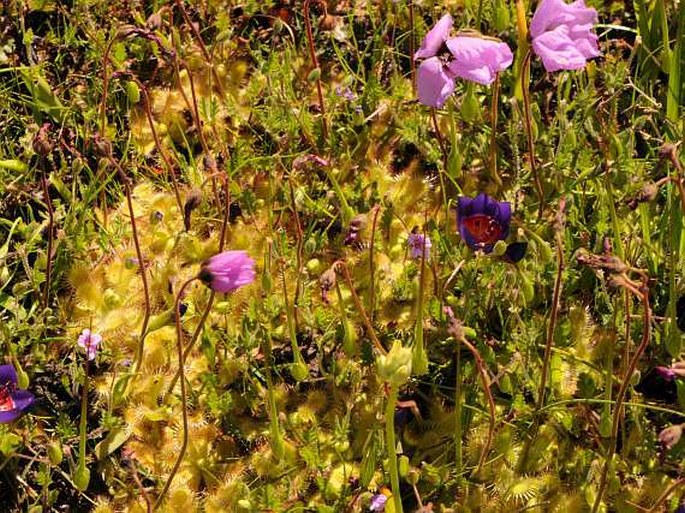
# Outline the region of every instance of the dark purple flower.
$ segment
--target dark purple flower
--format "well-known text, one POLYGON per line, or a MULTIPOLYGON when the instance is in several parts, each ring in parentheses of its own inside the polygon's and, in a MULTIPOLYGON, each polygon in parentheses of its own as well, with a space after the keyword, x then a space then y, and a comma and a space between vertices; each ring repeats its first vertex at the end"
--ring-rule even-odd
POLYGON ((27 408, 34 402, 35 398, 33 394, 25 390, 17 390, 17 376, 16 371, 12 365, 0 365, 0 423, 8 423, 13 421, 22 415, 27 408))
POLYGON ((458 231, 468 246, 475 250, 481 250, 489 254, 498 240, 504 240, 509 234, 511 215, 511 207, 509 202, 498 202, 484 193, 480 193, 475 199, 464 196, 458 197, 457 212, 458 231))
POLYGON ((91 361, 95 359, 96 357, 99 345, 103 341, 102 336, 96 333, 91 333, 91 330, 87 328, 83 330, 78 339, 78 346, 86 350, 87 359, 91 361))
POLYGON ((564 70, 577 70, 585 68, 586 60, 600 55, 597 40, 597 36, 592 30, 597 21, 597 13, 595 9, 586 7, 583 0, 577 0, 568 5, 564 0, 541 0, 530 24, 530 32, 533 50, 542 60, 545 69, 549 72, 564 70))
POLYGON ((385 510, 385 506, 387 502, 388 498, 387 496, 381 493, 382 494, 377 494, 372 497, 370 507, 370 511, 375 512, 382 512, 385 510))
POLYGON ((419 233, 413 230, 408 237, 407 243, 410 250, 410 257, 413 259, 421 259, 424 252, 426 261, 430 258, 430 249, 432 245, 430 238, 421 233, 419 233))
POLYGON ((225 293, 229 292, 253 282, 255 278, 255 261, 248 256, 246 251, 238 250, 226 251, 212 257, 203 263, 199 275, 200 280, 215 291, 225 293))
POLYGON ((490 85, 495 79, 498 73, 510 66, 513 61, 513 55, 508 45, 500 41, 474 36, 457 36, 446 41, 447 46, 454 58, 448 65, 449 71, 459 77, 483 85, 490 85))

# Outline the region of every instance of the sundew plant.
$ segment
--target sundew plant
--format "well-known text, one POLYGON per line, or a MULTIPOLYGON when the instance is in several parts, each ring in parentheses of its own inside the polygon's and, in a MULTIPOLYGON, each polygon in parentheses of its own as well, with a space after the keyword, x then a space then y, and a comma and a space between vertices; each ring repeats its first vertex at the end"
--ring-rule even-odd
POLYGON ((0 6, 0 512, 60 512, 531 512, 685 512, 685 346, 685 2, 681 0, 461 0, 110 1, 7 0, 0 6))

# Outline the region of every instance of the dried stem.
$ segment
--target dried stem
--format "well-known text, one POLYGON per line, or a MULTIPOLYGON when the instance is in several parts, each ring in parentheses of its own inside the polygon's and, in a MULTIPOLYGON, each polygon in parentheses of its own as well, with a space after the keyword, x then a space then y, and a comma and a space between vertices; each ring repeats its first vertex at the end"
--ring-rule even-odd
POLYGON ((144 103, 144 109, 157 151, 161 155, 172 181, 172 186, 177 204, 181 215, 183 215, 183 204, 181 200, 177 179, 174 167, 160 141, 153 119, 149 97, 146 86, 136 77, 131 74, 131 79, 137 84, 141 91, 141 93, 144 103))
POLYGON ((154 509, 156 510, 161 504, 180 466, 188 446, 188 420, 186 383, 184 375, 183 331, 181 325, 181 318, 180 305, 185 293, 185 289, 198 278, 194 276, 183 284, 176 297, 175 304, 175 322, 177 338, 177 348, 179 367, 181 393, 182 415, 183 428, 182 443, 178 453, 178 457, 162 490, 155 503, 154 509))
POLYGON ((52 273, 53 243, 54 245, 54 212, 51 199, 49 192, 48 182, 46 174, 45 163, 45 158, 41 156, 40 159, 43 172, 41 178, 41 182, 48 214, 48 241, 46 267, 45 287, 43 293, 43 306, 48 308, 49 302, 49 296, 51 287, 52 273))
POLYGON ((502 185, 502 181, 498 174, 497 157, 497 142, 498 107, 500 88, 500 79, 499 74, 496 74, 496 78, 493 85, 492 91, 491 120, 491 131, 492 129, 490 147, 490 171, 491 177, 499 187, 502 185))
POLYGON ((200 49, 209 67, 221 97, 223 103, 225 100, 225 92, 213 64, 213 60, 204 43, 197 27, 190 18, 185 8, 183 0, 176 0, 175 4, 180 9, 186 23, 192 33, 194 38, 200 49))
POLYGON ((323 138, 328 139, 328 128, 326 119, 326 115, 320 73, 321 71, 316 54, 312 29, 310 15, 310 6, 311 0, 304 0, 304 4, 303 8, 306 32, 307 39, 312 66, 319 71, 319 73, 316 79, 316 83, 319 106, 322 119, 323 138))
MULTIPOLYGON (((197 341, 212 307, 216 292, 212 289, 208 301, 201 318, 183 354, 183 362, 185 362, 197 341)), ((230 213, 230 193, 228 189, 228 182, 227 180, 225 194, 226 201, 222 226, 219 243, 219 253, 223 252, 225 245, 226 236, 230 213)), ((181 376, 180 368, 174 376, 166 393, 165 398, 172 392, 176 383, 181 376)))
POLYGON ((489 415, 489 425, 487 439, 480 456, 478 465, 475 472, 477 474, 481 471, 491 447, 494 435, 496 412, 494 399, 490 387, 490 379, 483 360, 477 348, 467 340, 463 333, 458 339, 459 342, 465 345, 472 354, 481 379, 484 392, 488 401, 489 415))
POLYGON ((530 64, 533 52, 529 50, 523 60, 521 76, 522 84, 522 89, 524 104, 524 115, 528 144, 529 156, 531 169, 539 199, 539 204, 538 217, 541 219, 544 207, 544 194, 538 173, 535 155, 534 139, 532 125, 532 119, 530 93, 529 89, 530 75, 530 64))
POLYGON ((552 308, 546 336, 546 342, 540 381, 536 410, 539 411, 544 405, 545 396, 547 384, 547 377, 550 365, 551 353, 558 314, 559 309, 560 295, 562 287, 562 277, 564 266, 563 243, 563 237, 559 230, 556 232, 557 266, 557 272, 554 286, 552 308))
POLYGON ((145 262, 140 245, 132 199, 130 181, 119 163, 109 151, 108 159, 115 167, 123 183, 130 219, 133 240, 142 281, 145 301, 144 314, 140 335, 140 341, 136 356, 136 361, 134 375, 138 372, 142 363, 145 339, 147 335, 147 330, 151 312, 151 305, 149 287, 145 267, 145 262))
POLYGON ((376 205, 373 209, 373 217, 369 248, 369 272, 370 284, 368 305, 370 320, 373 324, 375 309, 375 265, 374 260, 375 238, 376 233, 378 216, 380 211, 380 206, 376 205))
POLYGON ((642 275, 642 290, 635 290, 632 286, 628 289, 642 299, 643 309, 643 332, 641 341, 628 366, 627 370, 616 397, 616 402, 612 418, 612 426, 611 433, 599 488, 595 502, 592 509, 592 513, 597 512, 603 499, 606 488, 608 472, 615 455, 619 426, 626 394, 639 360, 649 343, 651 336, 651 331, 652 315, 649 298, 648 283, 648 279, 646 275, 642 275))
POLYGON ((336 269, 340 269, 350 290, 355 305, 363 320, 367 330, 368 334, 377 350, 383 355, 387 354, 387 352, 377 337, 372 324, 354 288, 349 271, 345 262, 339 259, 334 265, 336 269))

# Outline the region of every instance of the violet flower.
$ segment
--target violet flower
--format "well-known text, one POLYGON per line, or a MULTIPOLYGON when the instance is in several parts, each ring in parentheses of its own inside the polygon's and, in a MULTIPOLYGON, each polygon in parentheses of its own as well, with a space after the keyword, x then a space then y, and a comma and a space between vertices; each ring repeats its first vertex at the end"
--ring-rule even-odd
POLYGON ((458 231, 466 244, 474 250, 481 250, 486 253, 490 253, 498 240, 504 240, 509 235, 511 216, 511 205, 507 202, 498 202, 484 193, 480 193, 475 199, 464 196, 458 197, 457 214, 458 231))
POLYGON ((421 259, 425 251, 425 258, 427 261, 430 257, 430 249, 432 245, 430 238, 426 235, 419 233, 415 229, 409 234, 407 242, 410 252, 410 257, 413 259, 421 259))
POLYGON ((495 79, 498 73, 511 65, 513 61, 513 55, 508 45, 500 41, 473 36, 457 36, 446 41, 447 46, 454 58, 448 65, 449 71, 461 78, 483 85, 490 85, 495 79))
POLYGON ((226 251, 212 257, 203 263, 198 278, 213 290, 222 293, 227 293, 253 282, 255 278, 254 260, 248 256, 246 251, 238 250, 226 251))
POLYGON ((598 20, 596 10, 585 6, 584 0, 577 0, 568 5, 564 0, 542 0, 533 16, 530 26, 530 33, 533 51, 541 58, 545 69, 549 72, 564 70, 579 70, 584 68, 587 60, 600 55, 597 41, 598 37, 591 31, 598 20))
POLYGON ((389 497, 381 493, 373 496, 371 500, 370 511, 375 512, 382 512, 385 510, 385 506, 389 497))
POLYGON ((85 349, 87 358, 90 361, 95 360, 99 346, 103 339, 102 336, 96 333, 91 333, 90 329, 87 328, 83 330, 78 339, 78 346, 85 349))
POLYGON ((11 365, 0 365, 0 423, 9 423, 20 417, 25 411, 35 400, 35 396, 31 393, 25 390, 17 390, 17 386, 18 380, 15 368, 11 365))

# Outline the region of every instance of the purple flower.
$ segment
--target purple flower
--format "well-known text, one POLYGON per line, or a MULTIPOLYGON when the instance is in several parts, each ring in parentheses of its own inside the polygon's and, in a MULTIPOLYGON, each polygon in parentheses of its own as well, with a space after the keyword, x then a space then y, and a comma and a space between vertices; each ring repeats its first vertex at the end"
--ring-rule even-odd
POLYGON ((88 360, 91 361, 95 359, 97 354, 98 348, 103 339, 102 336, 96 333, 91 333, 90 329, 87 328, 83 330, 78 339, 78 346, 86 350, 86 355, 88 360))
POLYGON ((426 35, 423 40, 420 48, 414 54, 414 60, 421 59, 427 59, 436 56, 442 47, 446 42, 453 24, 452 18, 449 14, 445 14, 426 35))
POLYGON ((421 259, 424 252, 426 261, 430 258, 430 249, 432 245, 430 238, 421 233, 418 233, 415 228, 409 235, 407 241, 410 251, 410 257, 413 259, 421 259))
POLYGON ((25 390, 17 390, 17 376, 16 371, 12 365, 0 365, 0 423, 8 423, 13 421, 22 415, 27 408, 34 402, 35 398, 33 394, 25 390))
POLYGON ((375 512, 382 512, 385 510, 385 506, 388 499, 388 497, 381 493, 382 494, 377 494, 372 497, 370 507, 370 511, 375 512))
POLYGON ((431 57, 421 63, 417 70, 416 81, 417 79, 417 93, 419 102, 427 106, 441 108, 454 91, 455 87, 454 76, 450 70, 445 65, 440 57, 431 57))
POLYGON ((672 381, 677 378, 685 378, 685 361, 679 361, 674 363, 669 367, 661 366, 657 366, 655 370, 664 380, 668 381, 672 381))
POLYGON ((229 292, 248 284, 252 283, 255 279, 254 260, 249 257, 246 251, 225 251, 203 262, 198 278, 215 291, 225 293, 229 292))
POLYGON ((655 369, 658 374, 666 381, 672 381, 676 378, 676 374, 673 369, 670 368, 670 367, 658 366, 655 369))
POLYGON ((542 60, 545 69, 549 72, 564 70, 577 70, 585 68, 586 60, 600 55, 597 42, 598 36, 591 31, 598 20, 596 9, 585 7, 584 0, 577 0, 569 5, 563 0, 542 0, 539 5, 532 19, 530 26, 530 32, 533 50, 542 60))
POLYGON ((495 79, 497 74, 511 65, 513 61, 513 54, 506 43, 494 40, 471 36, 457 36, 446 41, 447 46, 454 58, 448 65, 449 71, 459 77, 483 85, 490 85, 495 79))
POLYGON ((511 205, 507 202, 498 202, 484 193, 480 193, 475 199, 463 196, 458 197, 457 212, 458 231, 468 246, 475 250, 481 250, 489 254, 498 240, 504 240, 509 234, 511 215, 511 205))

